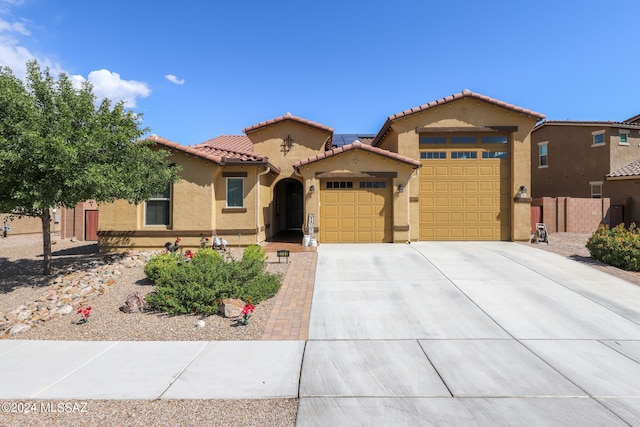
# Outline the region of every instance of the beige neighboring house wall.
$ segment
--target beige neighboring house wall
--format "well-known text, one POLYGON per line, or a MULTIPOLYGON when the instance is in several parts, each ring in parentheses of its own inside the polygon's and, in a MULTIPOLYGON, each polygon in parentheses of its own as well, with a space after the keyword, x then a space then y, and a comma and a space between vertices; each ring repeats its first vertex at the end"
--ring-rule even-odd
MULTIPOLYGON (((480 142, 458 145, 450 141, 441 149, 449 156, 458 156, 454 151, 474 152, 478 156, 473 163, 448 156, 446 161, 456 186, 461 181, 454 176, 459 166, 489 172, 488 181, 467 179, 463 184, 468 187, 446 201, 458 210, 451 218, 451 234, 447 232, 448 222, 439 224, 439 230, 448 233, 435 237, 450 240, 525 240, 529 238, 529 197, 517 197, 519 186, 530 187, 530 132, 543 115, 465 90, 460 93, 390 116, 375 137, 335 146, 333 128, 289 114, 244 128, 244 135, 223 135, 193 146, 187 146, 156 136, 148 137, 173 154, 170 161, 182 167, 181 179, 171 187, 169 225, 150 225, 145 223, 145 203, 136 206, 122 201, 100 205, 99 244, 102 251, 111 251, 126 248, 158 248, 180 236, 182 248, 198 248, 200 235, 209 236, 216 233, 231 245, 261 243, 288 229, 307 234, 313 231, 317 241, 343 241, 402 242, 425 239, 425 227, 431 226, 424 198, 432 196, 426 189, 431 183, 420 174, 425 165, 437 167, 421 157, 429 148, 420 143, 420 135, 470 136, 504 135, 504 143, 488 145, 480 142), (475 203, 471 215, 478 218, 478 228, 459 226, 466 212, 458 203, 475 203), (241 206, 227 206, 227 190, 236 191, 241 180, 243 190, 241 206), (495 224, 484 230, 483 215, 495 224), (505 155, 485 159, 486 152, 505 155), (489 200, 491 205, 483 210, 477 207, 489 200), (314 230, 309 227, 310 215, 314 216, 314 230), (344 200, 344 207, 335 203, 337 199, 344 200)), ((447 184, 447 177, 439 176, 438 187, 447 184)))
POLYGON ((42 222, 40 218, 26 217, 19 218, 17 217, 13 217, 9 214, 0 214, 0 227, 3 227, 5 223, 11 228, 10 232, 8 232, 7 237, 21 235, 42 233, 42 222))

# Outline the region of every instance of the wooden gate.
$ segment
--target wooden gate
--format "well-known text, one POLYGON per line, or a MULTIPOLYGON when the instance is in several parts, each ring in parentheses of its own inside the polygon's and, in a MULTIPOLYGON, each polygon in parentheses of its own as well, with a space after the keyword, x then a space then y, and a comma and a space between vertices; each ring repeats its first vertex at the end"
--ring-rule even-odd
POLYGON ((542 206, 531 206, 530 215, 530 220, 531 234, 535 233, 536 229, 536 223, 540 223, 543 222, 542 217, 542 206))
POLYGON ((98 210, 85 210, 85 232, 84 241, 98 241, 97 229, 98 231, 98 210))
POLYGON ((624 206, 622 205, 611 205, 610 208, 610 228, 612 228, 624 222, 624 206))

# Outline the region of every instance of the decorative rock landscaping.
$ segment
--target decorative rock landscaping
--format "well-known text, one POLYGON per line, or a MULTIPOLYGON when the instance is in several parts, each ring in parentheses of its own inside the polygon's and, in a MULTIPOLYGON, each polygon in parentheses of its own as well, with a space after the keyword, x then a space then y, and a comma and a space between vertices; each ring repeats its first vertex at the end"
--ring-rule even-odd
POLYGON ((52 280, 51 284, 39 298, 28 302, 7 313, 0 313, 0 338, 6 335, 12 335, 27 331, 40 323, 47 322, 58 316, 64 316, 75 314, 79 308, 87 304, 92 296, 101 295, 111 286, 115 284, 118 276, 122 274, 122 268, 144 267, 145 263, 158 251, 139 251, 116 255, 105 255, 99 260, 90 260, 78 267, 70 269, 52 280))

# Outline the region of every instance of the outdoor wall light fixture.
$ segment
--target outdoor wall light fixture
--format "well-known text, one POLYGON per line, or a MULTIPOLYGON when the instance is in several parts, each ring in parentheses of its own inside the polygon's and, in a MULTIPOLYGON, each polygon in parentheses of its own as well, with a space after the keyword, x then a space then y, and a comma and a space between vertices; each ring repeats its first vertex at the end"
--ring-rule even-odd
POLYGON ((404 189, 402 185, 403 184, 399 184, 397 188, 397 191, 400 193, 402 193, 404 189))
POLYGON ((519 188, 518 195, 521 198, 526 198, 527 196, 527 188, 523 185, 522 184, 519 188))
POLYGON ((309 188, 309 193, 312 194, 315 192, 315 186, 313 185, 312 184, 309 188))

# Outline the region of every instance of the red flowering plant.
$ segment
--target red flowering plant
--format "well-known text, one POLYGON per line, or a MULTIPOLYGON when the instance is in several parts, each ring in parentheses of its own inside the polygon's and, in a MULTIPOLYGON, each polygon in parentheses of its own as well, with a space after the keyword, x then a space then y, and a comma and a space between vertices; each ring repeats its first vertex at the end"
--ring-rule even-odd
POLYGON ((78 322, 79 324, 86 323, 90 320, 89 319, 91 312, 91 308, 92 307, 88 306, 85 308, 80 307, 77 312, 77 313, 82 315, 82 319, 78 322))
POLYGON ((206 237, 202 234, 200 234, 200 248, 203 249, 207 247, 209 241, 209 237, 206 237))
POLYGON ((244 307, 241 312, 243 317, 242 323, 243 325, 247 325, 249 321, 249 319, 251 315, 254 311, 255 307, 249 303, 246 303, 244 307))

